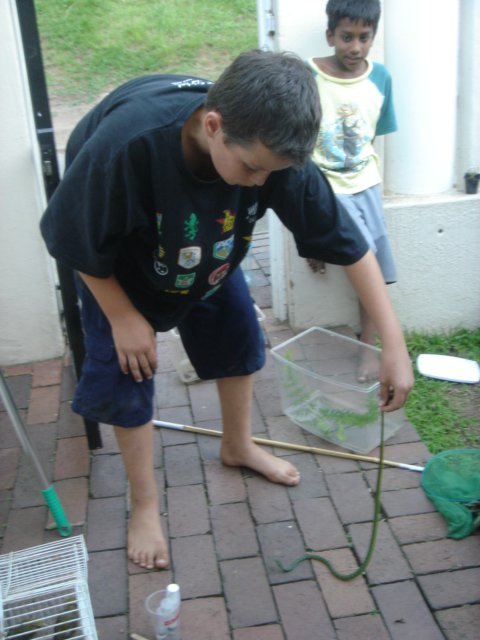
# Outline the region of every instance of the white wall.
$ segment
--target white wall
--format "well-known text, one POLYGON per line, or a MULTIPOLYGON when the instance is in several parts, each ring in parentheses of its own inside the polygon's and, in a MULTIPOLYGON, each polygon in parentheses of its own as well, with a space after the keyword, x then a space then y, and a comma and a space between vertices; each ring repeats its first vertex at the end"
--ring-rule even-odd
MULTIPOLYGON (((397 263, 398 283, 389 286, 389 292, 401 324, 406 329, 429 333, 453 330, 460 327, 472 329, 480 327, 480 196, 443 196, 419 198, 387 198, 385 204, 385 215, 397 263)), ((327 265, 326 275, 313 274, 305 260, 298 257, 294 243, 288 237, 285 252, 289 275, 286 292, 289 324, 297 330, 312 326, 331 326, 345 324, 359 330, 358 306, 355 295, 341 267, 327 265)))
POLYGON ((0 334, 0 365, 6 365, 57 357, 63 353, 64 345, 58 313, 53 274, 52 264, 47 254, 38 229, 39 218, 45 206, 45 198, 39 166, 39 159, 23 62, 14 0, 4 0, 0 5, 0 85, 2 89, 0 104, 0 334))
POLYGON ((408 328, 427 332, 444 331, 462 327, 472 329, 480 327, 480 196, 452 196, 446 195, 421 198, 388 198, 385 204, 385 212, 398 268, 398 283, 390 287, 392 300, 403 325, 408 328))
POLYGON ((459 87, 457 125, 458 136, 457 143, 457 185, 463 185, 463 174, 471 168, 480 168, 480 37, 480 2, 476 0, 462 0, 460 8, 460 31, 461 35, 459 45, 459 87))
POLYGON ((438 0, 389 0, 385 12, 385 29, 389 36, 385 38, 385 60, 393 79, 394 98, 399 131, 385 137, 385 187, 395 193, 420 195, 446 192, 452 189, 455 181, 456 129, 458 90, 458 53, 460 9, 458 0, 443 0, 440 12, 438 0))

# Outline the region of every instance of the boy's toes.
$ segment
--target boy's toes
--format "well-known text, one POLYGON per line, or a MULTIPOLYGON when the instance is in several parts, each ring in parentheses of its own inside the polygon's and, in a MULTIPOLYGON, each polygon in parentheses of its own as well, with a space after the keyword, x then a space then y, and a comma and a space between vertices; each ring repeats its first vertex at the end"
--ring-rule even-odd
POLYGON ((158 557, 155 561, 155 567, 158 569, 164 569, 168 567, 168 560, 162 557, 158 557))

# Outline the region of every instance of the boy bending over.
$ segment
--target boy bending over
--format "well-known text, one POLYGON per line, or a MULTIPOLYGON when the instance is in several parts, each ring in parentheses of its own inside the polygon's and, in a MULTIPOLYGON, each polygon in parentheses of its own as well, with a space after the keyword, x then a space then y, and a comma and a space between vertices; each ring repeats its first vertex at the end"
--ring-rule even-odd
POLYGON ((293 233, 300 255, 344 265, 360 297, 382 336, 381 403, 385 412, 399 408, 405 401, 414 380, 402 333, 389 301, 376 261, 356 226, 335 199, 326 179, 309 159, 319 128, 320 112, 317 89, 312 74, 297 56, 253 50, 240 55, 215 82, 192 77, 155 75, 132 80, 112 92, 78 123, 67 145, 67 169, 41 220, 41 229, 50 254, 76 271, 87 355, 73 402, 74 411, 91 420, 114 425, 131 489, 131 513, 128 542, 128 558, 144 567, 166 568, 169 551, 160 525, 153 461, 153 379, 157 361, 155 333, 177 326, 192 364, 201 378, 217 380, 223 423, 221 458, 224 464, 249 467, 278 483, 295 486, 300 480, 296 467, 256 446, 251 439, 251 413, 254 372, 265 364, 264 343, 253 305, 239 265, 247 251, 256 221, 271 207, 293 233))

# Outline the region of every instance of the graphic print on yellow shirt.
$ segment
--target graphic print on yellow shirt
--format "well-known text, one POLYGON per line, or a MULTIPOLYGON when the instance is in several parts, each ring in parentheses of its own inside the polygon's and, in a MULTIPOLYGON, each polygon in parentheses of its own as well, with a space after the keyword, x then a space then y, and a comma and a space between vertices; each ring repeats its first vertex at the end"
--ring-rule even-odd
POLYGON ((357 193, 381 182, 378 157, 373 146, 374 137, 397 130, 392 98, 391 77, 384 66, 367 60, 367 70, 363 75, 352 79, 339 78, 329 75, 317 67, 313 59, 308 59, 308 65, 312 70, 318 86, 322 110, 322 120, 313 159, 329 180, 336 193, 357 193))

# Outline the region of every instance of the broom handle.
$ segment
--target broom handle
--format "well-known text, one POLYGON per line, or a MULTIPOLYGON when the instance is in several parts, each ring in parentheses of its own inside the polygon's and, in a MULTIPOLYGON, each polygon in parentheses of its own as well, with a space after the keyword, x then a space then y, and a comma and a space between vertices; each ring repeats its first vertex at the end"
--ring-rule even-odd
MULTIPOLYGON (((276 447, 328 456, 374 463, 378 464, 380 460, 379 458, 360 454, 344 452, 310 446, 267 439, 256 437, 252 437, 252 441, 257 444, 276 447)), ((154 426, 212 436, 220 437, 223 435, 221 431, 176 423, 157 420, 153 420, 154 426)), ((384 460, 382 464, 412 471, 422 472, 424 467, 399 462, 384 460)))
POLYGON ((28 433, 25 428, 10 390, 5 380, 2 372, 0 370, 0 394, 15 431, 17 437, 20 442, 22 448, 36 472, 42 489, 43 490, 47 489, 50 484, 46 476, 31 442, 28 433))
POLYGON ((23 423, 13 397, 1 371, 0 372, 0 396, 4 404, 22 448, 36 472, 38 477, 43 497, 56 523, 60 535, 67 536, 72 533, 72 528, 61 503, 56 493, 54 486, 50 484, 31 441, 28 433, 23 423))

